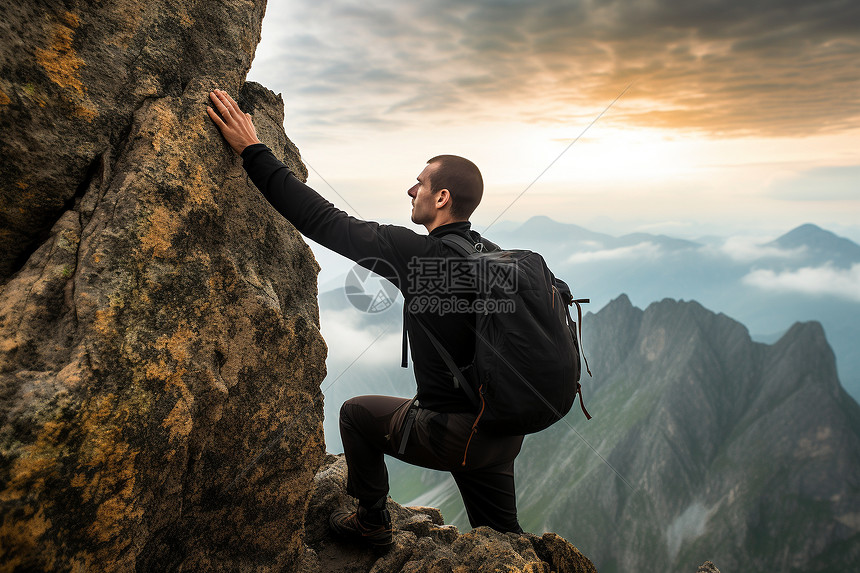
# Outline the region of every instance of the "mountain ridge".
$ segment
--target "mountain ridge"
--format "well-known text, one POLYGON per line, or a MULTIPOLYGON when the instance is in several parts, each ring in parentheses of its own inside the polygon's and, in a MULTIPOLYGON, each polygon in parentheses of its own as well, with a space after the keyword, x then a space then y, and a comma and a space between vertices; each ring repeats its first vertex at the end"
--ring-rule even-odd
MULTIPOLYGON (((838 517, 860 501, 852 489, 858 485, 855 474, 860 468, 860 436, 856 432, 860 409, 839 385, 832 353, 819 323, 796 323, 774 346, 753 342, 744 326, 726 316, 710 312, 697 303, 662 300, 642 310, 638 336, 618 365, 583 385, 594 417, 610 415, 626 430, 579 423, 584 439, 597 438, 608 448, 607 437, 614 434, 616 442, 606 459, 629 482, 646 493, 648 502, 638 508, 628 505, 626 511, 633 538, 663 540, 665 552, 648 567, 655 571, 684 571, 692 558, 711 558, 726 570, 774 569, 791 570, 794 560, 812 564, 827 558, 788 548, 791 558, 780 562, 760 547, 778 543, 790 548, 799 540, 830 538, 825 544, 838 544, 840 539, 860 539, 860 530, 840 529, 838 517), (833 499, 830 518, 804 516, 817 525, 792 523, 801 518, 780 509, 790 498, 807 505, 816 499, 833 499), (698 512, 702 517, 701 534, 681 539, 668 535, 673 523, 698 512), (760 540, 755 509, 761 503, 789 527, 766 523, 770 531, 760 540), (708 537, 734 536, 730 552, 708 537), (655 522, 664 524, 660 530, 641 525, 655 522), (734 554, 742 549, 750 552, 745 558, 734 554), (803 535, 791 534, 792 526, 803 531, 803 535), (792 420, 791 432, 783 420, 792 420), (724 524, 711 530, 710 523, 724 524), (846 470, 845 459, 854 470, 846 470)), ((602 571, 614 571, 612 561, 618 558, 617 571, 644 567, 625 547, 595 539, 585 540, 581 534, 564 529, 592 558, 602 571)), ((585 319, 584 332, 627 330, 628 303, 622 300, 585 319)), ((586 472, 577 487, 587 489, 596 500, 606 495, 601 479, 590 481, 586 472)), ((618 483, 615 500, 598 506, 617 506, 637 499, 624 494, 626 485, 618 483)), ((857 549, 842 555, 842 567, 857 553, 857 549)), ((607 470, 592 462, 593 471, 604 474, 607 470)))
MULTIPOLYGON (((592 231, 582 226, 576 224, 559 222, 546 215, 532 216, 519 226, 502 234, 514 245, 520 241, 552 242, 554 238, 561 237, 591 246, 601 248, 619 248, 633 245, 644 242, 650 242, 670 250, 697 248, 703 245, 692 241, 671 237, 666 235, 637 232, 616 236, 604 233, 592 231)), ((512 246, 502 245, 503 248, 515 248, 512 246)))
MULTIPOLYGON (((615 248, 649 242, 672 250, 703 247, 718 239, 725 240, 726 237, 712 237, 707 240, 703 239, 693 240, 674 237, 670 235, 636 232, 615 235, 591 230, 578 224, 561 222, 545 215, 538 215, 530 218, 521 224, 501 233, 515 241, 522 240, 545 242, 556 242, 558 237, 564 237, 579 242, 591 241, 603 247, 615 248)), ((775 239, 761 243, 759 247, 770 247, 788 251, 805 248, 809 249, 811 255, 842 263, 851 262, 860 262, 860 246, 855 242, 812 223, 804 223, 785 232, 775 239)))

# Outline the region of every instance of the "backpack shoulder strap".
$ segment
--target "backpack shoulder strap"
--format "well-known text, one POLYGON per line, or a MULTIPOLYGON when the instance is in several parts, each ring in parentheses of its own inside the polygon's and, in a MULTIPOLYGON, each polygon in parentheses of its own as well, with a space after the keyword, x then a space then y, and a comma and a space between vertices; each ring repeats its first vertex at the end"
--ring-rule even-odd
POLYGON ((475 244, 461 235, 453 233, 450 233, 440 238, 441 241, 447 245, 450 246, 464 256, 467 256, 479 251, 475 244))
MULTIPOLYGON (((465 257, 478 251, 474 243, 461 235, 454 233, 450 233, 439 238, 442 242, 451 247, 465 257)), ((401 368, 408 368, 408 332, 407 317, 408 315, 406 306, 404 303, 403 314, 402 341, 401 368)), ((437 349, 441 347, 423 325, 421 325, 424 330, 428 332, 437 349)))
POLYGON ((404 301, 403 309, 402 328, 402 345, 401 368, 408 368, 408 330, 407 321, 408 317, 407 306, 404 301))
POLYGON ((454 379, 463 390, 469 399, 476 407, 480 406, 480 402, 472 387, 471 389, 470 383, 456 364, 450 354, 428 328, 426 328, 419 318, 415 315, 415 321, 425 332, 450 371, 454 379))

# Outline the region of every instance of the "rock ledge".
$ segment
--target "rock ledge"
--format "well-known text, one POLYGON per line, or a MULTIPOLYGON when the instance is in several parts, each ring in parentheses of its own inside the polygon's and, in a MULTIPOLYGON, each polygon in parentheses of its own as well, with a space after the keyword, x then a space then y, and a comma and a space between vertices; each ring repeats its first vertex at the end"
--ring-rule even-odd
POLYGON ((377 558, 370 549, 357 543, 342 542, 328 535, 327 516, 337 507, 352 500, 346 494, 346 465, 344 456, 329 455, 314 479, 314 489, 306 518, 306 549, 301 570, 316 573, 342 572, 347 573, 363 573, 426 572, 430 573, 494 571, 541 573, 596 573, 596 568, 578 549, 554 532, 543 535, 500 533, 487 527, 480 527, 462 535, 455 526, 445 525, 438 509, 422 507, 404 507, 389 499, 388 504, 395 530, 394 547, 384 556, 377 558))

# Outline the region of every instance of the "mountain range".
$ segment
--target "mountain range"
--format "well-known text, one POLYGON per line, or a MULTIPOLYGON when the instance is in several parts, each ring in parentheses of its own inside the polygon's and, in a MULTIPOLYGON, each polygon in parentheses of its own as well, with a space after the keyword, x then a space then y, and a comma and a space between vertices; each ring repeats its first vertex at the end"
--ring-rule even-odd
POLYGON ((759 341, 774 341, 796 321, 820 321, 835 352, 841 382, 855 399, 860 399, 860 245, 812 224, 802 225, 769 242, 741 237, 706 238, 690 241, 665 236, 639 233, 616 237, 591 232, 575 225, 559 223, 545 217, 535 217, 513 230, 487 234, 504 247, 528 248, 542 253, 557 276, 564 277, 580 296, 590 297, 598 308, 623 291, 636 303, 643 306, 666 297, 698 301, 708 308, 725 313, 743 322, 759 341))
MULTIPOLYGON (((729 571, 847 571, 860 558, 860 408, 839 383, 833 353, 818 322, 796 323, 772 345, 754 341, 743 324, 696 303, 665 299, 640 310, 624 294, 584 320, 584 342, 595 377, 584 381, 585 400, 595 419, 586 422, 576 406, 561 424, 527 438, 516 468, 521 523, 529 532, 558 531, 588 554, 601 572, 646 571, 661 572, 688 571, 707 558, 729 571)), ((375 393, 411 394, 415 388, 409 372, 396 367, 396 353, 384 362, 342 364, 337 360, 330 363, 330 374, 342 378, 326 392, 326 428, 328 449, 338 451, 337 439, 330 434, 337 405, 350 394, 375 393)), ((449 523, 469 528, 456 488, 448 475, 390 461, 393 497, 404 504, 440 506, 449 523)), ((393 346, 399 336, 399 305, 384 313, 362 315, 357 327, 381 344, 393 346)), ((343 296, 333 292, 321 294, 323 316, 339 305, 341 313, 348 312, 343 296)))
POLYGON ((640 311, 623 295, 584 321, 595 378, 585 383, 585 395, 594 419, 588 422, 575 412, 547 432, 530 437, 518 461, 519 500, 525 527, 556 528, 589 552, 600 571, 686 571, 698 557, 710 559, 727 571, 845 571, 860 560, 860 407, 839 385, 832 353, 819 323, 796 323, 773 346, 752 341, 744 325, 695 303, 665 299, 640 311))

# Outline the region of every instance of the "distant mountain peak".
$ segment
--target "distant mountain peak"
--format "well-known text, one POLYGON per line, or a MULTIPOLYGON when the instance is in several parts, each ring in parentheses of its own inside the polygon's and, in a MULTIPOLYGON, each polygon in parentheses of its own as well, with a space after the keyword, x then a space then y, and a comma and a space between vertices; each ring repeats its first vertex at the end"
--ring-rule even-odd
POLYGON ((642 315, 623 294, 587 320, 584 343, 595 379, 584 378, 585 392, 595 419, 576 430, 586 445, 576 444, 575 435, 564 428, 539 451, 532 444, 521 453, 521 468, 541 468, 522 475, 528 503, 520 515, 548 529, 571 532, 601 570, 632 570, 683 573, 702 552, 736 571, 764 570, 847 571, 856 560, 856 529, 842 527, 844 516, 857 508, 856 479, 860 447, 860 407, 840 388, 833 355, 820 322, 798 322, 774 345, 752 342, 744 325, 693 300, 665 298, 648 306, 642 315), (587 443, 599 443, 606 460, 615 460, 613 470, 638 486, 633 494, 616 482, 615 489, 606 486, 613 473, 592 458, 587 443), (659 540, 644 560, 629 540, 659 540), (557 445, 566 437, 573 443, 570 454, 561 454, 557 445), (648 504, 629 503, 641 491, 648 504), (548 459, 553 467, 552 475, 543 468, 548 459), (592 525, 606 521, 605 533, 592 525), (614 524, 604 516, 613 511, 614 524), (525 476, 541 483, 534 487, 525 476))
POLYGON ((544 215, 538 215, 530 218, 510 234, 514 240, 562 241, 566 240, 583 241, 595 241, 601 243, 615 241, 614 237, 605 234, 592 231, 576 224, 560 222, 544 215))
POLYGON ((792 250, 803 249, 812 257, 823 264, 829 261, 842 266, 849 266, 855 263, 860 263, 860 246, 847 238, 841 237, 832 232, 811 223, 806 223, 795 228, 766 245, 785 250, 792 250))
POLYGON ((611 305, 619 305, 625 307, 633 307, 632 303, 626 293, 623 293, 611 301, 608 306, 611 305))
POLYGON ((557 224, 559 223, 548 216, 544 215, 535 215, 526 220, 525 225, 544 224, 542 223, 549 222, 557 224))
POLYGON ((805 247, 813 249, 823 249, 845 251, 855 251, 860 252, 860 246, 848 239, 839 236, 832 232, 811 223, 806 223, 795 228, 768 244, 784 248, 794 248, 805 247))
POLYGON ((825 230, 817 225, 810 223, 806 223, 797 227, 792 231, 816 232, 824 232, 830 234, 833 234, 825 230))
POLYGON ((806 349, 804 352, 809 354, 810 357, 832 356, 832 352, 824 329, 820 322, 816 321, 807 321, 803 322, 795 322, 773 346, 790 347, 794 344, 806 349))
POLYGON ((804 322, 795 322, 781 338, 780 341, 799 339, 807 339, 807 341, 813 341, 826 344, 826 335, 823 327, 819 321, 806 321, 804 322))
POLYGON ((773 243, 780 244, 789 242, 806 244, 807 241, 813 240, 820 240, 825 238, 830 239, 839 238, 835 234, 820 227, 812 223, 805 223, 793 229, 776 239, 773 243))
POLYGON ((548 234, 555 230, 575 231, 593 233, 579 225, 557 221, 546 215, 536 215, 528 219, 520 226, 519 230, 526 229, 537 230, 548 234))
POLYGON ((670 251, 699 248, 701 244, 689 240, 673 238, 669 236, 638 232, 617 237, 604 233, 593 231, 576 224, 557 221, 546 215, 537 215, 528 219, 519 227, 510 233, 510 237, 515 241, 533 241, 550 242, 557 244, 585 243, 588 250, 601 249, 615 249, 647 244, 670 251))

